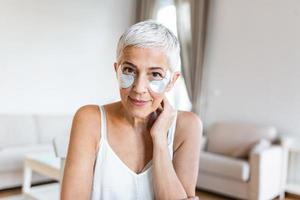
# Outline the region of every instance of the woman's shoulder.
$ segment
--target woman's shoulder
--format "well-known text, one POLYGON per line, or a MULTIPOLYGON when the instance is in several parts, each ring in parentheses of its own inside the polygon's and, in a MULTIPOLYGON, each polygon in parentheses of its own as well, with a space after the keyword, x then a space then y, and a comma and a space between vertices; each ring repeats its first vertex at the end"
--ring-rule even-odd
POLYGON ((73 118, 71 134, 72 137, 87 138, 91 138, 95 139, 99 138, 99 134, 98 130, 100 130, 100 122, 101 118, 100 114, 99 107, 98 105, 84 105, 77 109, 77 110, 73 118))
POLYGON ((98 105, 94 104, 84 105, 77 109, 77 110, 74 116, 74 119, 78 119, 77 118, 83 123, 98 123, 101 117, 100 107, 106 108, 105 109, 105 111, 109 110, 110 108, 115 107, 116 103, 118 103, 119 102, 115 102, 113 103, 98 105), (98 122, 96 122, 97 120, 98 122))
POLYGON ((198 115, 192 112, 186 111, 180 111, 180 110, 177 112, 176 129, 174 141, 176 147, 174 148, 176 149, 187 139, 196 138, 194 139, 201 137, 202 135, 202 121, 198 115))
POLYGON ((84 105, 77 109, 77 110, 73 118, 72 128, 81 131, 77 131, 75 132, 80 132, 80 136, 78 137, 86 137, 87 134, 92 137, 96 138, 98 142, 101 136, 100 134, 101 126, 101 121, 102 115, 101 117, 100 107, 103 107, 105 110, 105 114, 109 111, 111 107, 114 107, 114 103, 109 103, 111 104, 99 105, 92 104, 86 105, 84 105))
POLYGON ((99 107, 98 105, 94 105, 90 104, 91 105, 85 105, 78 108, 74 116, 73 120, 75 120, 80 123, 82 123, 84 124, 89 122, 90 123, 95 121, 91 119, 96 119, 100 117, 99 111, 99 107))
POLYGON ((202 122, 199 116, 196 114, 192 112, 188 111, 182 111, 178 110, 177 115, 177 127, 184 130, 194 128, 194 127, 196 128, 200 126, 201 128, 202 126, 202 122))

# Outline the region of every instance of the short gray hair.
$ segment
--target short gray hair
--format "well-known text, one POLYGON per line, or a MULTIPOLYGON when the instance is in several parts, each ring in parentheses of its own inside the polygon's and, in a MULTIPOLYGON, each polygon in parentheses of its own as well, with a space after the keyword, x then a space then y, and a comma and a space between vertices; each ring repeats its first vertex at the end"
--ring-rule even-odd
POLYGON ((180 51, 179 42, 177 38, 168 28, 163 25, 152 20, 146 20, 148 21, 143 21, 135 24, 129 27, 122 35, 119 40, 117 47, 116 57, 118 62, 123 51, 126 47, 131 46, 145 48, 161 48, 165 51, 170 67, 171 71, 174 71, 178 67, 179 63, 180 51))

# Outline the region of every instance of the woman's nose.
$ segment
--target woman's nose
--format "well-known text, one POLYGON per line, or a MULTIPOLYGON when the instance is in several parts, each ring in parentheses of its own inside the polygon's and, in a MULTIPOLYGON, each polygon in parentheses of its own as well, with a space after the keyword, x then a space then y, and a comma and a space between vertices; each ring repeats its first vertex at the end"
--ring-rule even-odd
POLYGON ((137 93, 143 93, 147 92, 148 88, 148 82, 147 77, 139 76, 138 76, 134 82, 133 85, 133 90, 137 93))

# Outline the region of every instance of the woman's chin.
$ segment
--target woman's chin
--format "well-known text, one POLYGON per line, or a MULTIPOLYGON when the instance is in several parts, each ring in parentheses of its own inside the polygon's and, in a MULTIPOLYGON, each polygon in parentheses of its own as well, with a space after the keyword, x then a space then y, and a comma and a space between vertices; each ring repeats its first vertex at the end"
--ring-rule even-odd
POLYGON ((131 110, 130 111, 130 112, 132 116, 132 117, 144 119, 148 117, 151 112, 152 111, 146 111, 137 109, 133 109, 131 110))
POLYGON ((149 117, 149 116, 153 111, 153 110, 152 106, 151 101, 146 103, 145 105, 136 105, 133 103, 129 101, 123 101, 123 106, 126 107, 127 112, 133 117, 138 118, 144 119, 149 117))
POLYGON ((152 109, 150 103, 151 102, 147 102, 147 104, 143 105, 136 105, 131 102, 128 102, 127 106, 126 104, 127 109, 131 114, 134 117, 142 118, 146 118, 152 111, 151 111, 152 109))

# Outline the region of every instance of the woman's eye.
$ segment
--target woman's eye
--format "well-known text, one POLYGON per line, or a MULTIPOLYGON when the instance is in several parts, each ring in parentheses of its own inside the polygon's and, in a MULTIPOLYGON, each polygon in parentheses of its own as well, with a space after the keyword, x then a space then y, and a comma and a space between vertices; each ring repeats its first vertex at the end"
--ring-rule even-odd
POLYGON ((125 67, 123 70, 123 74, 124 73, 128 75, 135 75, 135 70, 129 67, 125 67))
POLYGON ((152 72, 152 77, 157 80, 158 79, 159 80, 163 79, 163 75, 161 73, 157 72, 152 72))

